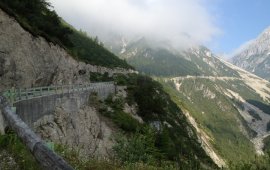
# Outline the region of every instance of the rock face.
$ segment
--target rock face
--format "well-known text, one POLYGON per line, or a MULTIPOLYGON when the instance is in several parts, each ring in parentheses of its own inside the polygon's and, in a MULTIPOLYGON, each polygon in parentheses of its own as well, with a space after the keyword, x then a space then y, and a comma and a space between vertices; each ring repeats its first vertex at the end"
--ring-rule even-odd
POLYGON ((232 62, 236 65, 259 76, 268 80, 270 80, 270 27, 269 27, 257 38, 249 43, 246 47, 235 56, 233 57, 232 62))
MULTIPOLYGON (((64 49, 57 45, 47 42, 43 37, 35 37, 21 27, 16 21, 1 10, 0 11, 0 92, 4 90, 9 89, 13 86, 21 88, 26 88, 38 86, 45 86, 57 84, 82 84, 89 83, 90 79, 90 72, 96 72, 103 73, 108 72, 110 76, 115 73, 121 73, 126 74, 134 71, 118 68, 112 69, 83 63, 77 61, 70 56, 64 49)), ((109 155, 113 142, 111 139, 112 130, 99 116, 95 108, 89 105, 85 105, 75 110, 70 110, 71 106, 68 107, 66 103, 62 101, 57 108, 53 115, 45 116, 39 119, 34 129, 38 133, 45 139, 57 143, 66 145, 71 148, 79 149, 82 156, 92 156, 105 157, 109 155)), ((0 123, 3 122, 0 116, 0 123)), ((5 129, 0 129, 1 132, 5 129)))
POLYGON ((76 61, 62 48, 57 45, 47 42, 43 37, 34 37, 28 32, 23 29, 16 21, 1 10, 0 11, 0 83, 0 91, 11 87, 12 86, 17 86, 21 88, 25 87, 44 86, 54 84, 77 84, 89 82, 90 72, 98 72, 103 73, 107 72, 111 75, 114 73, 124 73, 133 72, 130 70, 126 70, 119 68, 113 69, 97 66, 95 66, 76 61))
POLYGON ((63 105, 56 108, 54 115, 48 117, 44 117, 39 120, 39 124, 35 128, 37 133, 39 133, 43 139, 67 146, 68 148, 78 150, 81 156, 86 157, 92 156, 99 157, 106 157, 110 155, 113 144, 112 137, 111 139, 112 130, 107 126, 105 122, 101 120, 95 108, 89 106, 85 106, 81 108, 76 112, 71 112, 63 105))

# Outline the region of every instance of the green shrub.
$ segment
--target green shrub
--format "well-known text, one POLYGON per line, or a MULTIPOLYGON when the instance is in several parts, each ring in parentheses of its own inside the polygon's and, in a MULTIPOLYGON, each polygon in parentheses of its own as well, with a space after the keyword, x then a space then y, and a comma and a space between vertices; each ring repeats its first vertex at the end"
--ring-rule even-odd
POLYGON ((106 107, 106 106, 99 110, 102 114, 112 119, 113 121, 118 127, 127 132, 134 132, 141 126, 139 122, 129 114, 124 112, 123 110, 124 104, 124 99, 121 97, 117 97, 113 99, 113 97, 111 94, 105 101, 107 108, 106 107), (112 109, 109 112, 108 107, 112 109))
POLYGON ((247 100, 247 102, 253 105, 263 111, 264 113, 269 114, 270 114, 270 105, 264 103, 260 101, 254 100, 247 100))
POLYGON ((109 76, 108 72, 106 72, 103 74, 95 72, 90 72, 90 81, 93 82, 102 82, 113 81, 113 78, 109 76))
POLYGON ((155 164, 156 160, 156 158, 159 154, 158 150, 155 146, 155 132, 153 129, 149 128, 143 128, 143 133, 137 132, 127 138, 123 136, 119 135, 115 138, 117 143, 113 148, 116 154, 117 158, 118 158, 124 163, 132 163, 141 162, 149 164, 155 164))
POLYGON ((13 158, 14 158, 17 165, 21 170, 33 170, 40 169, 39 165, 38 164, 35 159, 30 152, 19 139, 13 132, 8 132, 8 133, 4 135, 0 135, 0 148, 1 150, 5 150, 10 154, 11 154, 13 158))
POLYGON ((72 54, 80 60, 90 64, 104 66, 112 68, 117 67, 132 69, 133 67, 127 64, 128 63, 124 60, 119 59, 119 58, 109 51, 99 44, 101 43, 97 42, 98 41, 88 36, 84 32, 78 31, 73 28, 73 33, 69 35, 69 38, 73 45, 73 46, 74 47, 68 48, 72 53, 72 54))

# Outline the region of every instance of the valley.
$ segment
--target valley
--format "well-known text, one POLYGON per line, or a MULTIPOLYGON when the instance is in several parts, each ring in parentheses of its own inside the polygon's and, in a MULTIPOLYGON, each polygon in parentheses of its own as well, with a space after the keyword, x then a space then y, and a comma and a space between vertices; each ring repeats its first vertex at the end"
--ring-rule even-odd
POLYGON ((151 75, 155 80, 159 81, 170 95, 175 103, 186 112, 190 122, 195 128, 200 135, 205 150, 218 165, 221 166, 230 162, 250 161, 254 159, 256 154, 261 155, 265 154, 264 139, 270 135, 269 128, 270 115, 264 106, 268 107, 270 103, 270 83, 263 79, 218 57, 205 47, 194 47, 180 52, 172 48, 157 47, 149 46, 146 39, 140 39, 139 41, 130 43, 125 43, 122 50, 117 54, 127 59, 128 63, 135 66, 140 72, 151 75), (179 60, 185 61, 175 65, 179 60))
MULTIPOLYGON (((219 55, 208 48, 208 42, 219 30, 213 28, 210 32, 203 30, 213 26, 200 22, 206 16, 195 16, 191 23, 189 19, 170 20, 176 15, 181 18, 183 14, 178 13, 182 2, 174 1, 178 9, 169 15, 161 12, 164 6, 153 5, 154 1, 138 2, 117 0, 119 7, 115 15, 119 15, 122 8, 128 8, 134 15, 127 12, 117 17, 111 15, 106 19, 107 11, 101 14, 99 10, 110 10, 115 4, 104 0, 93 3, 94 1, 73 4, 74 13, 59 10, 60 0, 55 1, 37 0, 0 0, 0 99, 11 98, 13 89, 20 99, 22 90, 30 89, 35 92, 26 93, 26 109, 22 106, 11 111, 31 127, 30 131, 41 138, 45 148, 56 153, 75 169, 85 170, 92 169, 155 169, 214 170, 218 169, 239 170, 270 169, 270 27, 266 28, 257 38, 246 43, 228 58, 219 55), (47 91, 54 92, 57 99, 49 101, 45 96, 43 100, 33 94, 42 94, 43 87, 47 87, 47 91), (75 13, 75 8, 91 2, 93 6, 101 5, 98 11, 90 6, 75 13), (79 13, 86 9, 90 14, 86 16, 87 23, 79 13), (147 15, 141 19, 136 19, 136 10, 140 17, 147 15), (38 118, 34 111, 41 108, 38 118), (86 88, 91 83, 93 91, 86 88), (122 19, 129 21, 125 24, 121 23, 122 19), (32 101, 31 94, 39 105, 32 101), (77 86, 81 87, 81 91, 73 88, 77 86), (130 2, 135 8, 127 7, 130 2), (92 27, 85 31, 83 26, 92 27), (76 23, 68 23, 76 18, 76 23), (32 117, 36 122, 28 122, 32 117), (179 21, 184 25, 177 25, 179 21), (69 87, 65 91, 62 87, 69 87), (29 109, 28 113, 22 112, 29 109)), ((5 108, 15 103, 2 103, 3 99, 0 103, 0 169, 41 169, 41 164, 35 160, 37 155, 30 152, 15 128, 7 121, 5 108)), ((204 10, 195 8, 204 14, 204 10)), ((71 4, 67 3, 65 8, 71 4)))

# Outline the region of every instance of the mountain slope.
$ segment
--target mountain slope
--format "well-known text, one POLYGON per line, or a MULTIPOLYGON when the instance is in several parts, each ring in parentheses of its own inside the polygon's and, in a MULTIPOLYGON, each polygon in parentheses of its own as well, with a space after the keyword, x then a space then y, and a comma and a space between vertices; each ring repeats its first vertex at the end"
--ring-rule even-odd
POLYGON ((220 165, 228 164, 230 162, 238 163, 240 161, 248 161, 254 159, 256 153, 263 154, 263 139, 269 135, 267 128, 270 119, 267 109, 269 105, 270 93, 270 84, 266 81, 233 65, 220 59, 205 47, 196 47, 180 51, 168 46, 155 46, 143 39, 140 40, 133 42, 124 41, 122 48, 118 47, 118 53, 130 63, 134 65, 139 71, 149 74, 162 83, 165 89, 171 96, 176 104, 183 109, 190 121, 194 126, 201 137, 204 148, 215 162, 220 165))
POLYGON ((15 0, 11 1, 7 0, 0 0, 0 8, 11 16, 13 16, 23 28, 31 33, 35 37, 41 36, 48 41, 59 45, 67 50, 68 53, 75 58, 86 63, 91 64, 112 68, 118 67, 127 69, 131 69, 133 68, 124 61, 120 59, 102 46, 101 47, 97 40, 92 38, 81 32, 74 29, 67 24, 62 22, 61 18, 57 15, 55 11, 51 10, 50 4, 45 0, 25 0, 27 1, 15 0))
POLYGON ((202 46, 179 51, 168 45, 159 45, 155 42, 147 40, 144 38, 127 42, 123 37, 121 43, 117 40, 115 44, 112 42, 105 44, 109 47, 112 47, 111 50, 122 58, 126 59, 128 63, 134 66, 137 70, 150 75, 170 77, 175 76, 183 76, 190 75, 197 76, 201 75, 220 76, 239 76, 238 73, 231 69, 223 63, 218 60, 215 55, 210 52, 210 50, 202 46))
MULTIPOLYGON (((34 37, 32 33, 27 31, 12 17, 0 9, 0 26, 2 33, 0 37, 0 46, 2 47, 0 55, 0 90, 1 92, 12 87, 21 88, 35 86, 48 86, 56 84, 82 84, 89 83, 92 76, 96 74, 109 79, 114 81, 120 86, 118 87, 119 93, 115 96, 111 96, 104 103, 97 99, 93 99, 93 105, 87 106, 91 111, 80 107, 83 118, 86 112, 90 118, 85 120, 87 124, 93 123, 93 129, 97 134, 91 134, 95 138, 93 143, 97 142, 99 147, 104 146, 99 142, 106 138, 111 134, 110 140, 114 139, 115 149, 113 150, 116 154, 114 158, 120 161, 120 165, 117 168, 128 165, 132 167, 141 166, 142 163, 156 169, 162 167, 190 169, 216 169, 217 167, 203 150, 194 129, 186 119, 181 109, 171 100, 169 95, 165 92, 160 84, 148 77, 132 74, 133 70, 103 67, 91 60, 86 63, 76 60, 60 45, 54 44, 40 36, 34 37), (108 128, 101 132, 94 130, 100 128, 100 122, 108 128), (113 135, 119 133, 123 136, 118 137, 113 135), (96 119, 91 120, 95 115, 96 119)), ((41 131, 45 131, 46 139, 53 140, 51 137, 55 135, 60 138, 52 127, 50 120, 45 120, 48 121, 39 127, 41 131)), ((72 129, 85 129, 83 123, 74 125, 74 122, 70 120, 68 114, 60 109, 60 115, 66 115, 67 119, 63 120, 62 124, 72 124, 72 129)), ((72 154, 66 156, 72 161, 77 160, 71 164, 77 167, 79 163, 84 169, 90 168, 88 164, 81 165, 82 161, 79 156, 72 154)), ((97 45, 101 54, 108 54, 109 52, 98 44, 87 43, 87 47, 96 49, 97 45)), ((71 135, 71 143, 78 147, 79 140, 77 135, 71 135)), ((16 158, 24 156, 19 153, 13 153, 16 158)), ((8 140, 10 135, 2 137, 8 140)), ((118 59, 120 67, 122 60, 118 59)), ((24 2, 28 3, 33 2, 30 0, 24 2)), ((85 45, 83 49, 87 52, 85 45)), ((55 117, 51 121, 56 121, 55 117)), ((60 153, 70 153, 63 151, 60 153)), ((61 138, 60 143, 54 142, 61 145, 61 138)), ((4 146, 0 143, 2 149, 4 146)), ((101 148, 107 151, 107 148, 101 148)))
POLYGON ((268 80, 270 80, 270 27, 269 27, 260 34, 256 39, 251 42, 243 49, 237 54, 232 58, 232 63, 240 67, 257 75, 268 80))
POLYGON ((269 129, 267 128, 270 118, 269 113, 261 106, 269 106, 270 102, 270 83, 258 77, 236 67, 224 61, 220 60, 220 61, 239 74, 241 77, 227 76, 194 76, 178 77, 166 79, 159 79, 167 87, 167 91, 174 97, 176 102, 181 106, 187 109, 195 119, 200 126, 210 137, 210 142, 215 150, 225 159, 233 162, 243 160, 249 160, 254 158, 255 150, 258 154, 262 154, 263 146, 263 139, 269 135, 269 129), (253 143, 254 147, 250 144, 253 143), (260 103, 255 105, 254 103, 260 103))

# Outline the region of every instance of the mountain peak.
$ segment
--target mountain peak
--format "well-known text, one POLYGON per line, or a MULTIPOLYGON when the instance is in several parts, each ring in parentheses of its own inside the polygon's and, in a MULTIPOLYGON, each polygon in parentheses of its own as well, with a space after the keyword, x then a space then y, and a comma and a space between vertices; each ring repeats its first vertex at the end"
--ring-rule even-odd
POLYGON ((268 27, 255 39, 253 40, 247 45, 234 57, 233 58, 233 63, 236 65, 261 77, 269 80, 270 78, 269 73, 270 75, 270 65, 269 67, 270 59, 270 27, 268 27))
POLYGON ((263 35, 265 35, 270 36, 270 26, 264 30, 262 34, 263 35))
POLYGON ((267 45, 270 45, 270 26, 264 30, 258 37, 256 40, 257 43, 267 42, 267 45))

